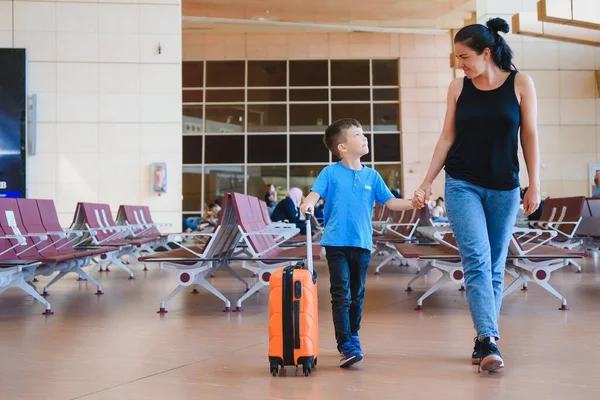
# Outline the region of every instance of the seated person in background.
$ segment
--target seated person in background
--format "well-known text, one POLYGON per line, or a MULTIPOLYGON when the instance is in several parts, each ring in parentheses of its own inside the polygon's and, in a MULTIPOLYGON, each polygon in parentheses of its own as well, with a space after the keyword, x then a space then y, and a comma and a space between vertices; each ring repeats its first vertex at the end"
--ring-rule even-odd
POLYGON ((271 216, 271 220, 274 222, 285 222, 294 223, 299 228, 302 235, 306 235, 306 229, 305 222, 300 218, 299 205, 303 195, 302 191, 298 188, 291 188, 288 192, 286 197, 277 204, 271 216))
POLYGON ((203 220, 203 218, 199 216, 189 217, 185 217, 184 215, 184 225, 185 227, 184 232, 188 233, 199 230, 199 226, 203 220))
POLYGON ((208 207, 204 213, 203 220, 204 223, 208 223, 208 225, 213 227, 216 226, 218 218, 218 214, 217 205, 214 203, 209 203, 208 207))
POLYGON ((594 177, 594 181, 595 187, 593 192, 592 197, 600 197, 600 171, 597 171, 594 177))
POLYGON ((314 208, 314 218, 319 222, 323 221, 324 215, 324 206, 325 200, 320 198, 314 208))
POLYGON ((434 222, 448 222, 448 218, 447 218, 445 209, 444 208, 444 201, 443 197, 440 196, 436 201, 435 205, 432 210, 432 217, 434 222))
POLYGON ((213 212, 217 217, 218 219, 219 212, 220 214, 221 208, 220 202, 217 198, 214 202, 214 208, 213 212))
POLYGON ((265 187, 265 191, 264 200, 266 203, 268 210, 270 216, 273 212, 277 203, 277 195, 275 187, 271 184, 267 184, 265 187))

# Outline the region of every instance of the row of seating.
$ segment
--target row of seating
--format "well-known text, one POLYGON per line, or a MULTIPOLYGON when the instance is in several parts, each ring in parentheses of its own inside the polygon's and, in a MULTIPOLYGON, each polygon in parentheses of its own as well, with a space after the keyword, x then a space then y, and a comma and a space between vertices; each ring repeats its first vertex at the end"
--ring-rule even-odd
MULTIPOLYGON (((162 269, 176 273, 178 285, 161 303, 159 312, 166 312, 166 303, 188 286, 203 287, 223 301, 227 311, 231 310, 231 301, 205 279, 219 270, 224 270, 244 284, 247 292, 237 300, 235 310, 242 311, 242 302, 267 284, 274 269, 306 258, 305 239, 294 224, 272 223, 265 204, 255 197, 234 193, 226 193, 218 223, 213 232, 182 233, 162 235, 159 230, 162 226, 153 222, 148 207, 121 206, 114 221, 108 204, 78 203, 71 228, 63 231, 51 200, 0 199, 0 227, 4 233, 4 247, 0 246, 0 261, 4 267, 0 271, 0 293, 10 287, 18 287, 40 300, 51 313, 51 307, 38 293, 32 282, 36 275, 60 272, 45 288, 42 293, 70 271, 98 286, 97 294, 102 294, 102 287, 89 275, 93 270, 114 264, 127 272, 132 280, 134 273, 125 265, 131 260, 147 263, 159 262, 162 269), (252 287, 231 266, 232 261, 240 261, 243 267, 259 278, 252 287), (168 245, 178 249, 155 253, 161 246, 168 250, 168 245), (81 268, 93 265, 87 273, 81 268), (34 206, 37 212, 29 210, 34 206)), ((505 294, 512 292, 516 287, 533 281, 562 300, 561 308, 566 308, 566 300, 547 283, 552 271, 564 266, 585 255, 566 242, 577 238, 579 223, 575 209, 584 210, 581 201, 585 201, 589 210, 594 201, 578 198, 547 201, 543 216, 548 220, 534 223, 535 228, 516 229, 511 245, 507 272, 516 278, 505 294)), ((374 235, 374 251, 385 251, 389 254, 376 270, 392 259, 398 259, 417 268, 418 274, 406 285, 409 292, 414 282, 434 268, 442 272, 442 276, 417 302, 417 309, 422 308, 423 300, 447 283, 463 284, 462 265, 450 227, 433 226, 427 218, 414 210, 397 213, 388 213, 385 221, 374 221, 382 230, 374 235)), ((317 258, 321 253, 320 246, 314 246, 312 253, 317 258)))
POLYGON ((84 267, 95 264, 94 268, 111 263, 121 266, 130 273, 130 279, 134 274, 121 262, 124 256, 139 255, 141 251, 152 252, 165 242, 151 219, 148 208, 121 205, 119 212, 121 225, 115 225, 108 205, 87 203, 79 203, 75 212, 74 221, 70 229, 63 229, 60 224, 53 200, 13 199, 2 198, 0 202, 0 271, 0 293, 12 287, 21 289, 46 306, 45 315, 53 314, 50 303, 43 297, 48 296, 48 289, 59 280, 69 273, 77 273, 80 278, 96 285, 96 295, 103 295, 102 287, 90 274, 93 269, 85 272, 84 267), (59 272, 43 289, 41 295, 34 283, 39 275, 49 276, 59 272))
MULTIPOLYGON (((508 295, 518 287, 522 287, 526 290, 528 282, 534 282, 561 300, 561 309, 567 309, 567 300, 548 283, 551 273, 556 270, 570 264, 575 265, 580 272, 581 267, 575 260, 585 257, 586 253, 580 249, 584 242, 579 228, 585 203, 589 205, 597 200, 581 197, 547 199, 540 221, 520 223, 515 226, 509 248, 507 272, 516 279, 506 289, 504 295, 508 295)), ((396 237, 374 238, 375 249, 380 252, 384 251, 388 253, 386 258, 376 267, 376 275, 383 266, 396 258, 407 265, 414 266, 418 271, 417 275, 408 282, 407 292, 412 290, 412 283, 434 268, 442 271, 442 276, 417 302, 417 309, 421 309, 423 300, 447 283, 460 284, 463 290, 463 270, 457 246, 450 227, 428 227, 420 226, 417 230, 402 238, 396 237), (414 244, 416 237, 432 239, 429 243, 414 244)), ((594 232, 586 232, 587 237, 594 232)), ((596 231, 595 235, 600 235, 600 231, 596 231)))
POLYGON ((117 215, 118 224, 114 221, 109 204, 86 203, 77 203, 71 229, 84 233, 75 245, 85 245, 89 244, 101 246, 113 246, 115 251, 102 257, 90 272, 98 268, 108 268, 111 264, 117 266, 129 274, 129 279, 134 279, 134 273, 126 266, 124 259, 132 259, 136 261, 144 253, 155 254, 155 249, 165 246, 168 242, 167 237, 159 232, 158 228, 163 227, 163 224, 155 224, 152 220, 148 207, 140 206, 120 206, 117 215))
MULTIPOLYGON (((193 284, 195 291, 198 285, 205 287, 226 303, 226 310, 231 310, 231 302, 204 279, 218 268, 226 268, 235 275, 229 264, 233 261, 242 261, 243 268, 250 270, 259 276, 258 282, 250 289, 243 277, 235 276, 247 285, 247 293, 238 300, 235 310, 241 311, 243 301, 267 284, 272 270, 306 256, 306 249, 302 246, 285 248, 297 233, 295 225, 270 223, 265 205, 255 197, 230 192, 226 197, 221 217, 211 239, 199 248, 182 249, 143 258, 143 262, 158 262, 169 265, 178 275, 178 287, 161 302, 160 312, 166 312, 165 303, 185 287, 193 284), (214 252, 206 252, 212 242, 218 242, 222 230, 228 228, 230 224, 237 226, 240 237, 230 242, 230 247, 214 252), (190 271, 190 263, 193 259, 195 264, 190 271)), ((434 268, 442 272, 442 276, 417 302, 417 309, 422 309, 423 301, 446 283, 464 284, 461 260, 452 232, 448 226, 417 227, 422 217, 415 210, 396 213, 380 214, 377 218, 387 217, 386 221, 372 221, 381 227, 381 235, 374 234, 374 251, 381 250, 383 244, 390 253, 387 259, 397 258, 417 268, 419 272, 408 284, 407 290, 411 292, 413 283, 434 268)), ((582 257, 586 254, 552 246, 559 232, 528 228, 515 231, 509 251, 509 264, 506 270, 516 279, 507 289, 506 295, 513 291, 516 286, 522 285, 526 287, 528 282, 534 282, 561 299, 561 308, 566 309, 567 301, 547 283, 552 272, 582 257)), ((314 255, 320 254, 320 249, 317 245, 313 250, 314 255)), ((570 213, 564 212, 563 221, 570 213)))
MULTIPOLYGON (((270 222, 265 204, 255 197, 236 193, 226 193, 223 198, 221 211, 215 230, 210 233, 185 233, 182 237, 192 237, 205 236, 209 240, 199 245, 189 245, 178 243, 179 249, 139 258, 141 262, 148 263, 155 262, 160 263, 161 268, 176 273, 178 286, 160 302, 159 314, 167 312, 166 303, 187 287, 193 285, 193 290, 197 291, 198 286, 203 287, 225 303, 225 311, 231 311, 231 301, 205 279, 221 268, 245 284, 246 292, 236 303, 235 311, 242 311, 242 303, 249 297, 268 284, 271 274, 279 267, 300 261, 306 258, 307 250, 304 244, 306 239, 298 235, 299 231, 295 224, 275 223, 270 222), (253 272, 258 278, 256 284, 251 287, 240 275, 231 268, 231 261, 241 261, 243 268, 253 272)), ((320 246, 313 245, 313 257, 318 258, 321 251, 320 246)))

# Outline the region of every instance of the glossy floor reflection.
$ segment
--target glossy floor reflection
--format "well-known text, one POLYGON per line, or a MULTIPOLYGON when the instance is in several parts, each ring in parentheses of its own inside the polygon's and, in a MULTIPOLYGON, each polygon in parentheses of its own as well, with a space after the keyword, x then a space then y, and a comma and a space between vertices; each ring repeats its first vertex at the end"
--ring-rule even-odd
MULTIPOLYGON (((587 259, 582 274, 566 269, 552 275, 551 283, 569 300, 569 312, 558 311, 559 301, 531 283, 529 292, 515 292, 505 299, 501 317, 501 349, 507 367, 500 373, 478 375, 476 367, 470 365, 473 331, 464 294, 451 284, 425 301, 423 311, 415 311, 416 300, 440 275, 435 272, 415 284, 413 293, 404 292, 405 285, 414 272, 405 268, 385 267, 380 276, 369 275, 361 335, 366 359, 348 371, 339 369, 332 328, 327 270, 323 262, 318 263, 320 303, 320 349, 319 366, 308 379, 291 367, 284 376, 273 378, 269 373, 267 354, 268 293, 266 289, 246 301, 243 313, 222 313, 223 304, 203 290, 194 295, 188 290, 167 304, 169 313, 162 317, 157 314, 160 299, 175 287, 174 275, 155 268, 143 273, 141 266, 133 266, 137 279, 128 282, 125 272, 94 273, 104 286, 105 296, 96 297, 93 285, 77 282, 76 276, 68 276, 52 288, 50 297, 55 315, 44 318, 42 306, 20 292, 12 289, 0 295, 0 399, 79 399, 94 400, 117 399, 236 399, 379 399, 570 399, 595 399, 600 397, 600 360, 597 355, 600 321, 600 264, 597 259, 587 259)), ((218 274, 213 283, 233 301, 243 294, 243 285, 226 275, 218 274)), ((40 287, 50 279, 42 278, 40 287)))

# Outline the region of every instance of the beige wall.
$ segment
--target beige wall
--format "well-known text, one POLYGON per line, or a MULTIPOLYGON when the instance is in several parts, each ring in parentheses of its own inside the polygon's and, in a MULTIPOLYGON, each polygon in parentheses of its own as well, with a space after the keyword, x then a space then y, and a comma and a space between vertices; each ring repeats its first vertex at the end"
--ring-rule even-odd
MULTIPOLYGON (((551 197, 581 195, 589 195, 588 180, 589 164, 600 162, 600 101, 594 75, 594 70, 600 70, 600 48, 509 34, 507 39, 515 54, 514 62, 518 69, 530 75, 534 80, 538 96, 538 123, 541 158, 541 183, 544 194, 551 197)), ((483 23, 493 17, 501 17, 510 22, 511 16, 519 12, 536 12, 536 0, 516 0, 499 2, 495 0, 477 0, 478 22, 483 23)), ((525 165, 521 156, 522 171, 521 176, 523 187, 528 183, 525 165)))
MULTIPOLYGON (((183 35, 183 60, 260 59, 318 59, 335 58, 339 59, 366 58, 400 58, 401 111, 401 123, 403 135, 403 153, 404 193, 412 193, 419 184, 428 165, 443 122, 447 87, 452 78, 452 71, 449 66, 448 57, 451 51, 451 40, 449 35, 417 35, 349 33, 231 34, 208 34, 200 32, 185 31, 183 35)), ((436 181, 436 194, 442 194, 442 180, 436 181)))
POLYGON ((0 47, 26 48, 28 57, 28 93, 38 95, 37 155, 29 157, 28 174, 29 197, 54 199, 63 225, 70 224, 77 201, 108 202, 115 213, 119 204, 148 204, 158 221, 174 223, 177 228, 181 222, 181 24, 179 0, 118 0, 91 2, 83 1, 58 2, 52 1, 0 1, 0 47), (162 161, 168 164, 168 194, 158 197, 150 192, 150 163, 162 161), (157 53, 158 42, 162 47, 162 55, 157 53))

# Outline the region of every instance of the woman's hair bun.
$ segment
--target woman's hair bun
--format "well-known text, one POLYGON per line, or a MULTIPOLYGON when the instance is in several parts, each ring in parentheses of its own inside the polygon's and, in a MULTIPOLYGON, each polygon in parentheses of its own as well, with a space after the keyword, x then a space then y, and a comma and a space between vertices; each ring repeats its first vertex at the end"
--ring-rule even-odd
POLYGON ((492 18, 487 21, 486 26, 491 30, 496 33, 499 32, 508 33, 510 29, 507 21, 501 18, 492 18))

